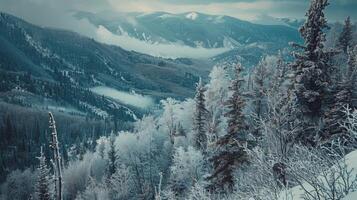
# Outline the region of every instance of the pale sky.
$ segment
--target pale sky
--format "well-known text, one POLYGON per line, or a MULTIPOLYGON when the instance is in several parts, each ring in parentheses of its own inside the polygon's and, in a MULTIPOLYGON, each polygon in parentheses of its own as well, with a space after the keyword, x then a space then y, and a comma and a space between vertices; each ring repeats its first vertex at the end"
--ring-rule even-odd
MULTIPOLYGON (((61 17, 64 13, 72 10, 76 10, 98 12, 108 10, 120 12, 146 12, 163 11, 173 13, 180 13, 193 11, 218 15, 227 15, 239 18, 245 20, 254 20, 259 16, 269 15, 275 17, 303 18, 306 11, 309 5, 309 0, 0 0, 0 10, 23 18, 37 24, 46 25, 50 25, 54 24, 56 20, 61 21, 61 17)), ((346 16, 350 15, 353 20, 357 20, 357 0, 330 0, 330 5, 326 11, 329 21, 343 20, 346 16)))

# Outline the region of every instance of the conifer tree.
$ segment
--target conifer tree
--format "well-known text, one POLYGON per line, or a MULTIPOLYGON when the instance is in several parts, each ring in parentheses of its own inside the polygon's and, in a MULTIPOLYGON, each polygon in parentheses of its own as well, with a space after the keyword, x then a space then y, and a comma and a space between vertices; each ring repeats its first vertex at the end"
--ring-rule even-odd
POLYGON ((261 117, 263 114, 264 110, 264 106, 263 104, 266 91, 265 84, 266 81, 268 76, 267 75, 268 73, 267 64, 264 57, 258 64, 255 68, 253 74, 253 99, 254 113, 258 116, 256 117, 261 117))
POLYGON ((246 150, 248 142, 247 126, 245 122, 243 111, 245 104, 242 93, 243 79, 241 75, 242 68, 240 64, 238 64, 235 69, 235 77, 230 88, 233 93, 227 103, 228 105, 228 111, 226 115, 228 119, 228 124, 227 133, 216 141, 217 149, 217 153, 211 159, 213 166, 213 173, 209 178, 211 181, 211 185, 212 189, 221 190, 226 190, 224 189, 232 190, 234 183, 234 179, 233 174, 236 169, 244 164, 248 162, 248 156, 246 150))
POLYGON ((349 16, 348 16, 345 21, 343 29, 338 39, 338 46, 343 52, 347 54, 349 52, 347 52, 349 47, 352 47, 352 26, 351 21, 349 16))
POLYGON ((46 159, 43 152, 42 147, 41 148, 40 157, 38 157, 39 161, 40 161, 39 166, 37 169, 38 171, 38 177, 36 187, 36 195, 39 200, 50 200, 51 198, 49 186, 50 186, 50 171, 46 163, 46 159))
POLYGON ((294 52, 295 61, 292 64, 292 68, 294 72, 294 90, 297 101, 298 108, 302 114, 302 118, 304 126, 298 138, 304 145, 317 145, 318 140, 321 136, 318 130, 320 122, 326 110, 330 107, 332 94, 329 89, 334 84, 331 80, 331 75, 336 68, 332 64, 331 60, 332 56, 336 55, 338 51, 332 50, 328 51, 324 49, 325 35, 324 30, 328 28, 327 21, 323 10, 329 5, 328 0, 312 0, 308 11, 306 15, 307 18, 304 24, 300 29, 300 32, 304 40, 304 45, 300 45, 294 44, 293 46, 301 50, 300 52, 294 52))
POLYGON ((254 117, 252 117, 252 121, 249 123, 252 130, 253 135, 257 138, 261 137, 261 129, 257 124, 258 119, 264 117, 264 112, 265 114, 267 106, 266 103, 267 87, 268 73, 269 75, 267 64, 266 57, 264 57, 253 70, 253 74, 252 81, 253 79, 252 98, 252 113, 254 117))
POLYGON ((207 146, 206 123, 207 115, 207 110, 205 106, 205 89, 201 79, 200 79, 197 85, 196 90, 195 100, 196 106, 194 116, 194 132, 195 136, 194 137, 195 147, 205 153, 207 146))
POLYGON ((338 82, 330 87, 331 98, 329 99, 330 103, 324 117, 324 128, 322 140, 327 141, 337 137, 345 139, 347 142, 348 138, 347 131, 340 126, 347 117, 344 111, 344 107, 347 106, 350 108, 354 108, 357 105, 354 105, 354 94, 356 90, 355 88, 357 79, 357 64, 356 59, 357 53, 357 48, 353 49, 355 50, 348 49, 348 62, 347 71, 342 78, 342 80, 338 80, 338 82))
POLYGON ((324 47, 325 37, 324 29, 328 28, 327 21, 324 14, 324 10, 328 5, 328 0, 312 0, 310 7, 306 15, 307 19, 303 26, 300 28, 300 32, 305 42, 303 46, 294 44, 294 46, 301 49, 302 51, 298 53, 294 52, 295 61, 292 65, 295 72, 295 91, 300 108, 305 115, 310 118, 320 117, 323 98, 326 91, 326 87, 328 84, 330 68, 329 63, 330 53, 323 50, 324 47))
POLYGON ((108 160, 108 177, 112 176, 116 171, 116 162, 117 158, 115 144, 115 137, 113 133, 112 132, 109 139, 109 143, 108 160))

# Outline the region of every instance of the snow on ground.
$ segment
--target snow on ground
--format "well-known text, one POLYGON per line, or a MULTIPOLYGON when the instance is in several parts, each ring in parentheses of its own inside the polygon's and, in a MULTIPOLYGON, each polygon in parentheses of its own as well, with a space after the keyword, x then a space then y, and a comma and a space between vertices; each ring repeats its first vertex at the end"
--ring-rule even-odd
POLYGON ((104 86, 99 86, 97 87, 91 88, 91 91, 100 95, 104 95, 104 96, 112 98, 121 102, 122 103, 136 107, 144 109, 148 108, 154 105, 155 103, 153 99, 149 96, 145 96, 140 94, 135 93, 131 93, 117 90, 116 89, 104 86))
MULTIPOLYGON (((303 191, 300 186, 297 186, 287 191, 282 192, 280 196, 279 200, 304 200, 303 197, 304 192, 303 191)), ((354 151, 345 156, 346 162, 347 165, 349 170, 352 169, 354 169, 352 174, 350 175, 353 177, 357 175, 357 150, 354 151)), ((357 200, 357 191, 356 191, 349 194, 345 197, 344 196, 343 200, 357 200)), ((305 184, 307 189, 312 189, 310 185, 305 184)))

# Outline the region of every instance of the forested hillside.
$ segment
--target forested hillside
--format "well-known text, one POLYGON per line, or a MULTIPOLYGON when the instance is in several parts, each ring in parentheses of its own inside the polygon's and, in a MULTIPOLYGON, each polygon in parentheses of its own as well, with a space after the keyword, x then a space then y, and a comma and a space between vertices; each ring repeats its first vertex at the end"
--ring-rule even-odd
MULTIPOLYGON (((32 66, 18 63, 7 52, 17 52, 22 55, 28 46, 15 42, 9 46, 10 51, 3 52, 18 68, 1 65, 0 104, 0 139, 0 172, 5 175, 1 188, 0 199, 108 200, 112 199, 125 200, 150 199, 157 200, 300 200, 344 200, 353 199, 357 191, 356 161, 357 143, 357 48, 355 28, 349 16, 342 26, 331 34, 325 12, 329 5, 329 0, 311 0, 304 22, 299 30, 302 39, 301 43, 290 43, 291 49, 284 48, 285 52, 277 51, 275 55, 266 55, 252 68, 241 63, 221 62, 213 67, 205 79, 203 68, 188 66, 192 59, 161 59, 122 50, 118 47, 103 45, 71 33, 63 32, 93 45, 100 45, 98 56, 103 55, 105 51, 115 54, 112 61, 90 66, 91 61, 83 63, 78 61, 74 68, 64 62, 46 66, 41 59, 32 66), (155 97, 159 105, 144 109, 136 104, 149 97, 140 94, 155 97), (126 101, 115 99, 119 94, 128 97, 126 101), (120 64, 124 58, 128 63, 116 66, 115 58, 120 64), (24 66, 35 70, 24 74, 24 66), (140 95, 124 89, 137 89, 140 95), (132 116, 129 120, 123 120, 124 115, 132 116), (133 55, 141 61, 128 59, 133 55), (115 82, 105 82, 114 78, 115 82), (100 86, 94 90, 92 86, 100 86), (170 97, 171 92, 177 94, 170 97)), ((59 56, 70 62, 84 54, 69 55, 59 40, 54 40, 53 51, 60 52, 59 56)), ((1 14, 2 26, 10 26, 9 30, 15 30, 18 25, 2 21, 13 17, 1 14)), ((21 39, 35 37, 15 31, 21 39)), ((7 34, 1 29, 0 40, 7 34)), ((88 51, 88 58, 92 58, 93 49, 88 51)), ((99 62, 96 56, 93 62, 99 62)), ((18 61, 26 62, 27 58, 18 61)))

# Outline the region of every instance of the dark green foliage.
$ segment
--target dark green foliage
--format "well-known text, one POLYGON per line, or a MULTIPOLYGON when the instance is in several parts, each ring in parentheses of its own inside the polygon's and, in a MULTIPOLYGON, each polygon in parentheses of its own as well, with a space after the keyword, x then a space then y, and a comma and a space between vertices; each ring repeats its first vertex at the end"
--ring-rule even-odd
POLYGON ((206 131, 207 110, 205 106, 205 94, 204 96, 205 89, 201 80, 201 78, 198 84, 197 84, 195 97, 196 109, 194 115, 194 121, 195 141, 195 145, 197 149, 203 151, 201 152, 205 152, 207 147, 207 135, 206 131))
POLYGON ((212 174, 209 178, 211 182, 211 186, 213 190, 221 190, 232 191, 234 184, 234 176, 233 174, 235 170, 248 162, 248 156, 246 149, 248 146, 248 134, 246 131, 248 127, 245 122, 245 118, 243 111, 245 103, 242 90, 243 80, 241 76, 242 69, 240 64, 236 66, 234 79, 230 88, 233 93, 227 103, 228 109, 229 110, 226 114, 228 121, 228 126, 227 133, 219 139, 216 143, 218 149, 215 155, 211 158, 212 164, 214 169, 212 174))
POLYGON ((108 177, 110 177, 116 172, 117 158, 115 143, 115 135, 112 133, 109 140, 109 144, 108 159, 108 177))
POLYGON ((46 159, 42 150, 42 147, 41 150, 41 154, 39 158, 40 164, 39 162, 38 172, 38 176, 36 188, 36 195, 38 200, 49 200, 51 199, 50 190, 50 182, 51 184, 50 176, 51 176, 49 168, 48 168, 46 163, 46 159))
POLYGON ((350 17, 347 17, 346 21, 345 19, 345 23, 342 31, 338 39, 338 47, 342 49, 344 53, 346 53, 347 55, 348 48, 353 46, 352 41, 353 38, 352 37, 353 32, 352 31, 352 26, 351 22, 350 17))
POLYGON ((294 53, 295 61, 292 65, 295 72, 295 91, 300 108, 307 117, 312 118, 321 116, 321 110, 326 89, 329 79, 329 75, 331 68, 329 64, 330 54, 324 51, 325 34, 324 29, 328 28, 324 13, 324 9, 328 4, 327 0, 312 0, 309 10, 306 15, 307 19, 303 26, 300 28, 300 32, 305 41, 304 46, 295 45, 302 50, 300 53, 294 53))

